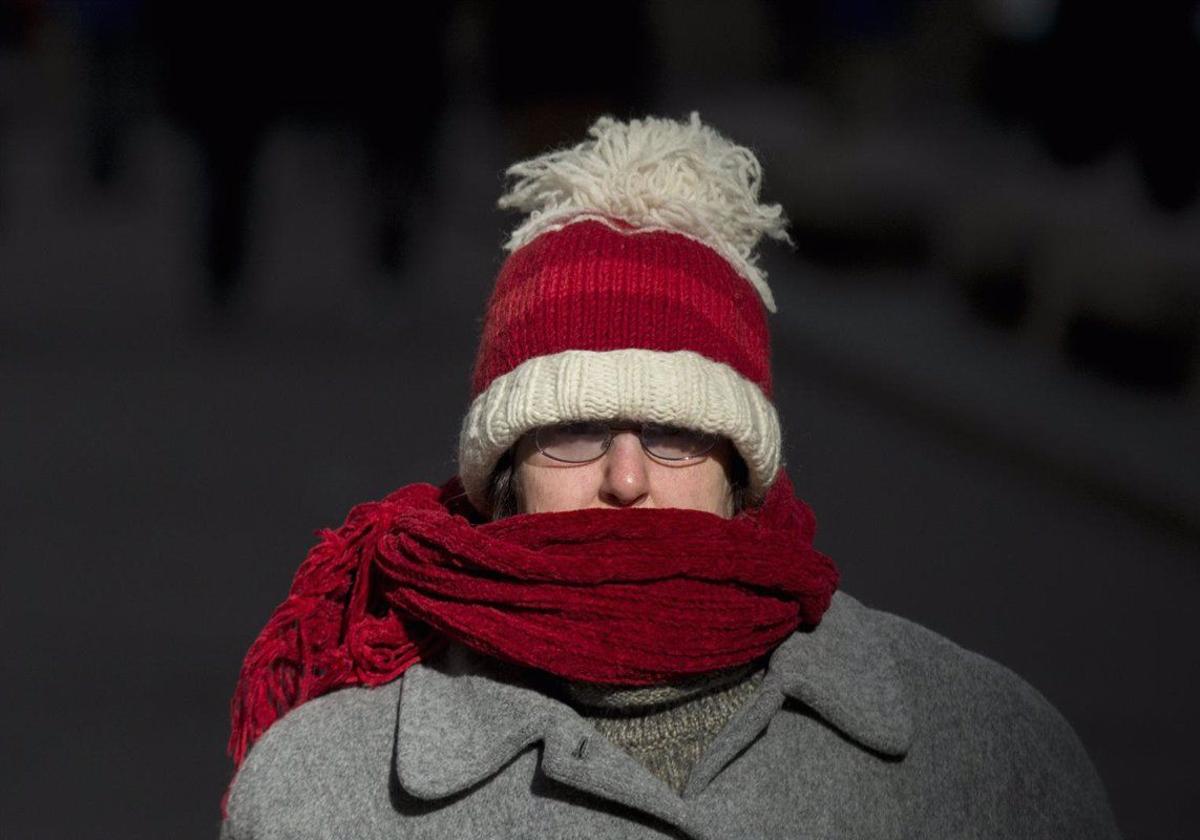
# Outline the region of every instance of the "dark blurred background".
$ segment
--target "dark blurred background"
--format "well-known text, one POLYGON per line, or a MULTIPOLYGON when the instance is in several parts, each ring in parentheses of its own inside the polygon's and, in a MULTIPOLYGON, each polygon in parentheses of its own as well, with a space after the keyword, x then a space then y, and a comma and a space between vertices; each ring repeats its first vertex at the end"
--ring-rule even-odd
POLYGON ((820 517, 818 545, 841 564, 845 589, 872 606, 905 615, 1011 667, 1038 687, 1074 724, 1101 773, 1128 838, 1190 838, 1198 783, 1196 612, 1200 542, 1197 346, 1200 311, 1200 137, 1194 111, 1200 66, 1200 13, 1196 1, 1114 4, 1068 0, 608 3, 447 3, 361 7, 0 1, 0 603, 8 646, 1 660, 0 835, 7 838, 215 838, 227 774, 227 707, 242 656, 321 527, 339 525, 350 506, 410 482, 451 476, 480 317, 513 220, 494 209, 506 163, 582 137, 596 115, 701 117, 762 157, 766 198, 786 207, 797 248, 764 247, 780 311, 773 319, 777 389, 792 479, 820 517))

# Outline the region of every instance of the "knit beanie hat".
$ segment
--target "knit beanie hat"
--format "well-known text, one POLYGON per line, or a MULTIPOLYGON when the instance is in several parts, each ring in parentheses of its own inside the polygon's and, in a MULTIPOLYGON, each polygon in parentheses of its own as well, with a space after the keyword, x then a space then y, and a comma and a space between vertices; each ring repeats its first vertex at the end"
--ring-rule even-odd
POLYGON ((763 235, 789 242, 781 206, 758 203, 762 171, 755 154, 720 135, 692 112, 688 122, 651 118, 622 122, 603 116, 589 129, 590 140, 513 165, 505 173, 515 180, 498 205, 528 214, 504 246, 508 253, 488 303, 471 384, 471 403, 460 432, 459 476, 472 506, 489 516, 487 489, 491 473, 504 453, 530 429, 569 421, 622 419, 696 429, 728 437, 749 469, 748 503, 759 503, 782 466, 780 425, 773 402, 766 312, 776 308, 754 250, 763 235))

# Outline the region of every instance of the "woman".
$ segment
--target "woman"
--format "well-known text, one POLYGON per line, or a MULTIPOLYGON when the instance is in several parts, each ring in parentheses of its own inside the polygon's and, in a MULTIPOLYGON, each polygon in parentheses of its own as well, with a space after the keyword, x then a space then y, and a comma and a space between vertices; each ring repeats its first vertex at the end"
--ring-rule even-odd
POLYGON ((759 204, 759 162, 693 116, 688 122, 598 120, 588 142, 511 167, 517 180, 500 204, 529 213, 512 237, 487 312, 459 447, 459 475, 439 487, 415 484, 357 508, 309 554, 284 602, 248 653, 234 703, 231 751, 238 765, 222 835, 240 840, 274 837, 1117 837, 1101 784, 1072 729, 1040 695, 1010 672, 910 622, 868 609, 836 589, 836 569, 812 544, 814 521, 782 470, 779 422, 772 402, 766 313, 775 307, 754 249, 763 235, 787 239, 780 207, 759 204))

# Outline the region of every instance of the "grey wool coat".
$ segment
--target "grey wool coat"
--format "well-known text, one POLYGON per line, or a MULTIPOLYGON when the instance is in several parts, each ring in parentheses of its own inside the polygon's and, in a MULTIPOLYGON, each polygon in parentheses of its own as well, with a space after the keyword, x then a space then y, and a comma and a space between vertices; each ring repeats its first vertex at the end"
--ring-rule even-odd
POLYGON ((760 692, 738 711, 697 763, 681 796, 601 735, 570 706, 518 676, 519 671, 457 645, 384 687, 344 689, 301 705, 276 722, 252 749, 235 779, 221 836, 226 840, 290 838, 721 838, 1118 838, 1102 785, 1074 731, 1046 700, 1012 672, 911 622, 866 607, 840 592, 818 628, 795 633, 773 652, 760 692))

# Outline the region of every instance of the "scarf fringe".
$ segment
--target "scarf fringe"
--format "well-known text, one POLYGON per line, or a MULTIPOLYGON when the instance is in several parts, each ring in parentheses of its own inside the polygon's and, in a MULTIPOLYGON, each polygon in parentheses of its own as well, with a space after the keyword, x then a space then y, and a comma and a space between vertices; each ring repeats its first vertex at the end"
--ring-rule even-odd
POLYGON ((519 516, 495 523, 484 522, 470 509, 457 476, 442 486, 409 484, 381 500, 354 506, 338 530, 323 529, 295 575, 289 592, 247 653, 231 705, 230 754, 237 770, 253 745, 277 719, 304 702, 343 687, 384 685, 453 638, 489 655, 575 679, 640 684, 741 663, 764 653, 801 625, 818 622, 837 585, 837 572, 830 560, 810 546, 815 522, 782 471, 763 506, 727 520, 694 511, 577 511, 519 516), (647 576, 647 563, 660 564, 661 573, 647 576), (578 559, 591 553, 595 563, 581 566, 578 559))

